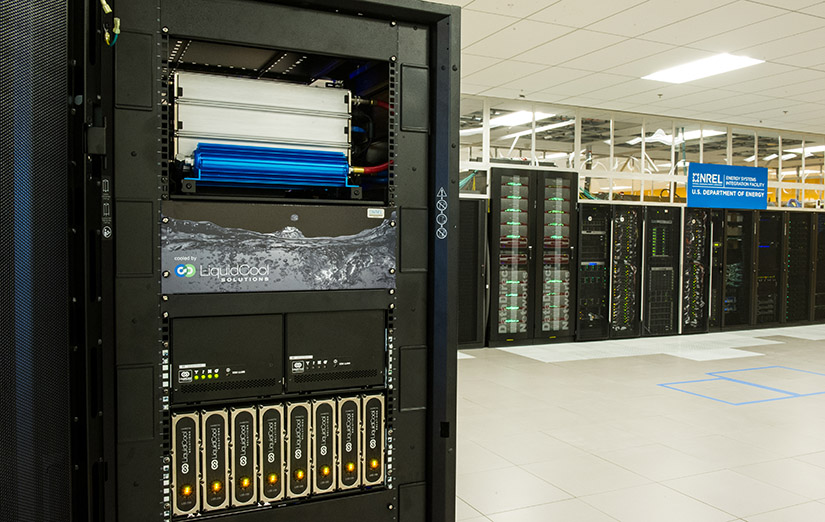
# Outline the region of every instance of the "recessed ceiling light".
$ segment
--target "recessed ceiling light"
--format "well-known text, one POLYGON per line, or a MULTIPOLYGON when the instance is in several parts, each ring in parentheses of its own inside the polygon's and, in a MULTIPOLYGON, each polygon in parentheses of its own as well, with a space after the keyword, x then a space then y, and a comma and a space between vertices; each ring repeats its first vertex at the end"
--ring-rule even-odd
POLYGON ((642 78, 643 79, 679 84, 724 73, 762 63, 765 61, 742 56, 737 56, 724 53, 655 72, 642 78))

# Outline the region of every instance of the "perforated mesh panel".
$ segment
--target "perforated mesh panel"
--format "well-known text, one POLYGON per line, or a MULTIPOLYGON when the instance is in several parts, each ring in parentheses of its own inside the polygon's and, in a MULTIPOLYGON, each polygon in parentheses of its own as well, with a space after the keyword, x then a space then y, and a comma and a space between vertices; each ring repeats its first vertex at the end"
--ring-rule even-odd
POLYGON ((4 0, 0 5, 0 182, 0 262, 4 272, 0 280, 0 424, 0 521, 69 521, 69 429, 67 319, 67 191, 66 72, 67 65, 66 2, 56 0, 4 0))

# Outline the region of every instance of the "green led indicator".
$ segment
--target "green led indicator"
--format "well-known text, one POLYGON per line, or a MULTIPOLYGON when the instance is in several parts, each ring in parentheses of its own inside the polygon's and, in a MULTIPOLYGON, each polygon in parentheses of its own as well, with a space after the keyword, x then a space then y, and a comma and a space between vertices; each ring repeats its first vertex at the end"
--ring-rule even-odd
POLYGON ((552 283, 561 283, 565 282, 563 280, 551 279, 552 280, 548 280, 545 282, 552 283))
POLYGON ((507 297, 518 297, 518 294, 514 293, 508 293, 504 295, 507 297))
POLYGON ((565 236, 557 235, 551 235, 550 238, 553 239, 563 239, 564 237, 565 236))
POLYGON ((507 235, 506 238, 515 239, 517 239, 521 237, 520 235, 507 235))
POLYGON ((521 196, 517 196, 511 195, 512 196, 507 196, 508 199, 522 199, 522 197, 521 196))
POLYGON ((515 226, 519 226, 522 224, 519 222, 508 222, 505 224, 515 226))
POLYGON ((520 322, 519 320, 515 319, 509 319, 504 321, 506 322, 504 323, 516 323, 520 322))
POLYGON ((198 380, 199 379, 199 375, 195 375, 194 378, 194 380, 198 380))
POLYGON ((508 280, 507 279, 506 284, 517 284, 521 283, 520 281, 516 280, 508 280))
POLYGON ((505 308, 508 310, 517 310, 520 308, 517 306, 510 306, 505 308))
POLYGON ((552 197, 547 199, 549 200, 547 201, 564 201, 565 199, 561 197, 552 197))
POLYGON ((549 223, 546 225, 551 226, 563 226, 566 224, 562 223, 549 223))
POLYGON ((548 210, 547 213, 563 214, 566 213, 562 210, 548 210))
POLYGON ((504 211, 508 212, 518 212, 521 210, 514 208, 509 208, 504 211))
POLYGON ((522 184, 521 183, 513 182, 508 182, 507 185, 512 186, 522 186, 522 184))
POLYGON ((213 377, 212 373, 211 375, 210 373, 207 377, 209 378, 207 379, 212 379, 213 377))

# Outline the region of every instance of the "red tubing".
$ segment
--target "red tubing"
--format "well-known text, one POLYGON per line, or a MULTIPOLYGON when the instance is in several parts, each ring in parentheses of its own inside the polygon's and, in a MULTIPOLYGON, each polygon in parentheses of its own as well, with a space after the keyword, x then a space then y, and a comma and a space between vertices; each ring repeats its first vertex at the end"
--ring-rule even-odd
POLYGON ((386 102, 381 100, 372 100, 372 103, 375 105, 388 110, 390 109, 390 105, 386 102))
POLYGON ((367 167, 363 167, 363 174, 374 174, 388 169, 389 163, 387 162, 382 164, 374 166, 367 167))

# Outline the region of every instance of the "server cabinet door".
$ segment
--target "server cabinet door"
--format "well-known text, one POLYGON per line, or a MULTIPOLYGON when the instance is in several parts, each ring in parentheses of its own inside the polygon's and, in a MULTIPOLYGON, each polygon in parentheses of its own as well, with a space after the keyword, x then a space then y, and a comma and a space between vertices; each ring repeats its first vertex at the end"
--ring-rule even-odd
POLYGON ((751 321, 752 277, 755 270, 752 263, 753 257, 754 234, 753 225, 753 211, 734 211, 728 210, 725 215, 724 262, 723 327, 739 327, 749 325, 751 321))
POLYGON ((710 252, 710 269, 709 284, 710 292, 709 315, 708 319, 709 329, 716 330, 721 328, 723 317, 723 306, 722 302, 724 291, 724 281, 725 253, 724 245, 725 227, 725 212, 721 210, 710 210, 710 235, 711 239, 710 252))
POLYGON ((642 252, 641 232, 643 217, 642 207, 620 206, 613 207, 612 227, 610 298, 610 338, 626 338, 639 336, 641 332, 641 296, 642 272, 641 268, 642 252))
POLYGON ((685 208, 682 247, 681 328, 681 333, 699 333, 708 331, 711 268, 710 263, 713 240, 711 228, 710 213, 709 209, 685 208))
POLYGON ((758 242, 757 246, 756 267, 757 272, 754 316, 755 324, 764 324, 779 323, 781 316, 781 301, 780 296, 782 285, 782 249, 784 222, 784 213, 775 211, 756 211, 757 234, 758 242))
POLYGON ((643 318, 643 335, 666 335, 678 333, 678 324, 677 320, 679 288, 679 244, 681 217, 680 209, 661 207, 645 207, 644 239, 645 243, 644 261, 643 318))
POLYGON ((461 199, 459 205, 459 281, 458 304, 458 343, 463 348, 484 347, 484 339, 486 312, 486 262, 487 248, 486 231, 487 201, 476 199, 461 199))
POLYGON ((531 339, 533 334, 533 315, 531 307, 532 289, 532 249, 530 228, 535 215, 532 211, 535 196, 531 186, 532 177, 528 171, 512 169, 492 169, 492 195, 490 220, 491 250, 491 305, 489 325, 489 341, 492 346, 531 339))
POLYGON ((607 338, 609 325, 608 312, 608 270, 610 263, 609 251, 610 241, 611 206, 606 205, 581 205, 579 212, 579 236, 577 300, 576 340, 591 340, 607 338))
POLYGON ((811 313, 811 297, 813 266, 812 251, 813 239, 812 235, 814 215, 804 212, 785 212, 786 228, 783 259, 785 266, 784 301, 784 309, 783 320, 787 323, 796 323, 809 321, 811 313))
POLYGON ((535 293, 536 297, 535 342, 546 342, 570 339, 574 332, 575 277, 575 245, 574 241, 576 230, 574 191, 576 181, 573 173, 556 173, 548 172, 537 176, 537 223, 535 251, 541 253, 536 260, 535 293))
POLYGON ((825 320, 825 214, 817 214, 816 219, 816 243, 815 284, 814 309, 814 320, 819 321, 825 320))

